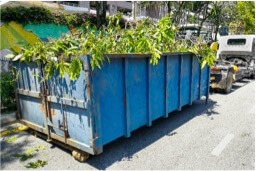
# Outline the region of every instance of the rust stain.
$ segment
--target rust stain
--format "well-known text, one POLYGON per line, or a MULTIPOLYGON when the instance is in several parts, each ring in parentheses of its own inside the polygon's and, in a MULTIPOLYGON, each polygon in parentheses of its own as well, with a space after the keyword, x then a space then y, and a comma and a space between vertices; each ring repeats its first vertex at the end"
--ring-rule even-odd
POLYGON ((90 139, 91 148, 92 147, 94 147, 94 139, 90 139))
POLYGON ((46 111, 45 113, 46 109, 44 104, 38 104, 40 110, 46 115, 46 111))
POLYGON ((50 116, 56 116, 57 114, 56 110, 54 109, 50 109, 50 116))
MULTIPOLYGON (((38 104, 40 110, 46 115, 46 106, 43 104, 38 104)), ((49 111, 49 115, 52 116, 56 116, 57 114, 56 110, 54 109, 50 109, 49 111)))

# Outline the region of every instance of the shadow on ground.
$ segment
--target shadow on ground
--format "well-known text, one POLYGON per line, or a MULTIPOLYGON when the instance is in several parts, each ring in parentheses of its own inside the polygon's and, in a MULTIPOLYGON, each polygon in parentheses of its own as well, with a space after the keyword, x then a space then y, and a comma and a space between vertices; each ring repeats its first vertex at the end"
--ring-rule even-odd
POLYGON ((241 88, 245 86, 249 83, 253 82, 255 80, 242 79, 244 80, 237 81, 237 82, 233 84, 232 88, 232 92, 237 90, 237 89, 241 88))
MULTIPOLYGON (((231 91, 229 94, 234 92, 240 88, 241 88, 254 81, 256 80, 253 79, 243 79, 238 81, 234 83, 233 83, 231 91)), ((226 95, 225 94, 223 91, 223 90, 214 89, 210 89, 210 92, 211 94, 216 93, 222 94, 226 95)))
POLYGON ((212 115, 220 114, 213 109, 217 106, 217 102, 209 100, 208 104, 206 106, 204 100, 199 100, 201 101, 194 102, 192 106, 187 106, 183 107, 182 111, 178 112, 178 111, 170 113, 168 118, 161 118, 153 122, 152 127, 143 127, 133 132, 130 138, 126 138, 122 137, 111 143, 105 146, 104 147, 104 152, 101 154, 96 156, 92 156, 85 162, 88 164, 96 168, 101 170, 105 169, 110 166, 114 163, 118 161, 129 160, 134 157, 136 157, 135 153, 143 149, 161 138, 165 136, 173 136, 174 139, 176 134, 175 129, 176 129, 190 120, 197 116, 202 115, 206 115, 209 119, 213 119, 212 115))
MULTIPOLYGON (((192 119, 197 116, 204 115, 212 120, 214 115, 220 114, 214 110, 218 103, 209 99, 207 106, 204 100, 194 102, 192 106, 184 106, 180 112, 178 111, 170 113, 168 118, 160 118, 154 121, 151 127, 143 127, 133 132, 130 138, 126 138, 122 137, 105 146, 104 147, 104 151, 102 154, 90 157, 84 164, 88 164, 97 169, 103 170, 110 166, 114 163, 119 161, 130 160, 134 157, 136 157, 135 153, 145 148, 156 141, 165 136, 173 136, 174 139, 177 132, 174 131, 184 124, 192 119)), ((17 140, 21 136, 25 136, 25 140, 21 142, 13 143, 8 143, 2 140, 1 141, 1 170, 7 165, 11 164, 20 159, 18 158, 8 157, 9 154, 14 152, 19 153, 23 152, 27 145, 32 143, 27 138, 32 135, 27 134, 27 131, 17 135, 17 140)), ((70 153, 70 152, 63 148, 54 144, 51 148, 59 148, 65 152, 70 153)))
MULTIPOLYGON (((5 168, 6 165, 9 165, 16 162, 16 161, 20 160, 20 158, 14 155, 16 155, 20 153, 26 153, 24 152, 28 149, 27 148, 32 142, 33 141, 29 140, 28 139, 30 135, 26 133, 28 132, 23 131, 23 132, 16 133, 12 133, 5 136, 1 137, 0 144, 1 142, 1 170, 5 168), (6 139, 8 137, 14 137, 12 136, 16 136, 17 140, 13 142, 7 142, 6 139), (20 141, 19 137, 22 137, 22 141, 20 141)), ((33 154, 33 157, 36 157, 36 154, 33 154)))

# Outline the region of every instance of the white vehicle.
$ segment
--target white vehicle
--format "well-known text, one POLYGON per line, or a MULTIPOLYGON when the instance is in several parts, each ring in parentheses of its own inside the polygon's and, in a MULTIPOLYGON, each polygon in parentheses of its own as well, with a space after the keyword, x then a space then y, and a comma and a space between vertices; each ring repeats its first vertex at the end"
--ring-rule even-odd
POLYGON ((217 59, 214 66, 211 69, 211 87, 224 90, 225 93, 229 93, 231 90, 233 82, 239 80, 243 78, 248 77, 255 78, 255 35, 229 35, 220 37, 219 42, 218 40, 219 45, 217 53, 217 59))
POLYGON ((230 35, 226 36, 221 36, 218 42, 219 44, 219 48, 217 52, 217 56, 218 58, 221 57, 221 56, 226 58, 227 57, 249 57, 247 58, 255 57, 255 35, 230 35))

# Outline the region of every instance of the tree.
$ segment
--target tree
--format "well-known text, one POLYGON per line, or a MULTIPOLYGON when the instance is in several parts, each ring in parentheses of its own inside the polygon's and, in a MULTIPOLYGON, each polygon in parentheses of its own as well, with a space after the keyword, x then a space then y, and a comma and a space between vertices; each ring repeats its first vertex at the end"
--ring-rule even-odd
MULTIPOLYGON (((211 6, 213 2, 209 1, 179 1, 177 2, 167 2, 168 7, 168 11, 171 11, 173 15, 172 14, 172 18, 173 22, 177 25, 181 24, 183 18, 187 16, 185 15, 188 15, 188 19, 192 20, 194 24, 195 23, 198 23, 199 27, 198 28, 198 36, 199 36, 204 23, 208 20, 211 15, 212 11, 211 6), (192 17, 189 13, 191 12, 195 14, 192 17)), ((184 20, 187 22, 189 21, 184 20)))
POLYGON ((234 10, 233 10, 236 4, 236 2, 218 1, 217 1, 212 4, 212 12, 210 17, 209 18, 210 23, 214 26, 215 41, 217 41, 217 35, 219 31, 219 27, 222 25, 229 25, 229 24, 234 18, 233 16, 234 10))
POLYGON ((171 19, 178 27, 181 23, 185 22, 198 23, 198 29, 197 36, 199 36, 203 26, 207 22, 211 24, 214 28, 213 32, 215 33, 215 41, 219 31, 219 27, 223 25, 230 26, 230 30, 232 33, 232 26, 235 26, 236 30, 235 33, 254 34, 255 30, 255 3, 252 1, 237 1, 239 2, 233 1, 163 1, 159 2, 141 1, 140 5, 151 11, 149 16, 157 18, 157 16, 160 16, 159 11, 159 7, 164 4, 167 9, 167 12, 172 14, 171 19))
POLYGON ((160 16, 160 8, 162 5, 166 5, 165 4, 164 2, 152 1, 139 1, 138 4, 142 7, 146 9, 146 15, 153 18, 159 18, 160 16))
POLYGON ((182 15, 184 12, 183 12, 186 6, 187 2, 183 1, 178 1, 177 3, 176 1, 175 7, 176 5, 176 10, 173 11, 173 15, 172 19, 173 17, 173 22, 177 24, 180 24, 180 20, 182 15))
POLYGON ((212 9, 210 6, 211 6, 213 2, 211 1, 194 1, 192 5, 192 11, 195 12, 195 16, 196 15, 198 19, 197 18, 199 25, 197 35, 198 36, 200 36, 201 28, 202 30, 203 25, 207 19, 211 16, 213 10, 212 9))
POLYGON ((105 1, 96 1, 96 7, 97 23, 97 27, 98 29, 104 25, 106 24, 106 16, 107 2, 105 1))
POLYGON ((140 1, 139 4, 142 7, 146 8, 147 15, 154 18, 158 18, 163 15, 160 14, 160 8, 164 6, 168 7, 167 8, 167 13, 171 13, 172 14, 172 18, 171 18, 174 24, 179 25, 184 17, 183 17, 188 6, 191 5, 191 2, 185 1, 160 1, 162 2, 156 1, 140 1))
POLYGON ((238 1, 234 9, 235 15, 235 21, 242 24, 241 25, 244 27, 244 33, 247 34, 255 34, 255 2, 253 1, 238 1))

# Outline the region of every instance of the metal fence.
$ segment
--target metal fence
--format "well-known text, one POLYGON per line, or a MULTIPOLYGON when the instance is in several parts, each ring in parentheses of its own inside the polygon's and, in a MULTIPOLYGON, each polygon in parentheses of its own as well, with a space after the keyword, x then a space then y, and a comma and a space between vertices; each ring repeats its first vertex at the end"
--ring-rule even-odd
POLYGON ((7 54, 11 54, 13 52, 7 49, 4 49, 0 51, 0 67, 1 67, 0 69, 1 73, 6 72, 10 72, 11 67, 9 66, 11 66, 10 59, 5 58, 5 57, 7 54))

